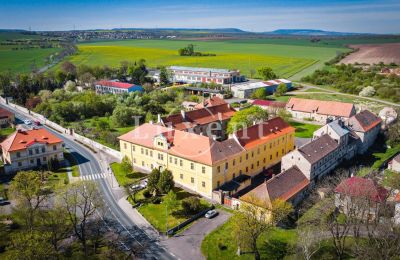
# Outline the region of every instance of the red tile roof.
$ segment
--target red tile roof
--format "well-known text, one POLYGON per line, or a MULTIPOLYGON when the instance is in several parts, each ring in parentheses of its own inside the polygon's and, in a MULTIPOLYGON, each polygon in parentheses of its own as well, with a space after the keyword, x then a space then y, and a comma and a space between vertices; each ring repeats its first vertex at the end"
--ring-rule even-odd
POLYGON ((118 88, 127 89, 133 86, 135 86, 134 84, 119 82, 103 80, 97 82, 98 85, 111 87, 118 88))
POLYGON ((312 113, 314 112, 318 114, 329 115, 343 117, 348 117, 352 116, 355 112, 355 108, 353 104, 333 101, 326 101, 307 99, 296 98, 292 97, 287 104, 286 107, 294 111, 298 111, 312 113))
POLYGON ((242 129, 238 131, 234 134, 237 138, 239 142, 244 148, 248 149, 257 145, 265 142, 285 134, 292 132, 294 133, 295 129, 287 123, 280 117, 276 117, 267 121, 242 129))
POLYGON ((159 149, 155 147, 153 142, 155 137, 161 134, 167 139, 170 146, 167 153, 208 165, 212 165, 220 161, 228 158, 243 151, 243 149, 234 139, 229 139, 222 142, 215 141, 212 139, 206 136, 199 135, 185 131, 175 130, 163 126, 146 123, 138 127, 130 132, 119 137, 119 139, 135 144, 147 147, 153 149, 159 149))
POLYGON ((1 108, 0 109, 0 118, 8 118, 14 115, 13 113, 5 109, 1 108))
POLYGON ((19 130, 15 132, 6 139, 0 145, 4 151, 12 152, 11 151, 23 150, 32 145, 36 143, 53 144, 64 142, 62 140, 49 132, 46 129, 42 128, 41 129, 27 130, 19 130))
POLYGON ((283 108, 285 108, 286 104, 285 102, 278 102, 269 100, 265 100, 255 99, 252 104, 254 105, 270 107, 283 108))
POLYGON ((172 126, 174 129, 181 130, 192 128, 197 125, 204 125, 221 120, 225 120, 229 119, 234 115, 236 111, 227 104, 220 105, 199 109, 191 111, 185 112, 185 117, 182 116, 182 113, 173 115, 166 117, 162 118, 162 122, 167 126, 172 126))
POLYGON ((287 201, 296 196, 300 192, 304 190, 308 186, 310 182, 304 174, 300 170, 297 166, 294 166, 273 177, 264 183, 261 184, 246 194, 240 199, 246 201, 247 197, 252 193, 258 198, 263 200, 267 199, 269 203, 276 199, 281 199, 287 201))
POLYGON ((202 102, 196 105, 195 108, 195 109, 199 109, 207 107, 217 106, 220 105, 227 104, 224 100, 218 97, 211 97, 207 99, 206 99, 202 102))
POLYGON ((383 202, 388 194, 388 191, 384 188, 375 183, 373 180, 355 176, 342 181, 336 188, 335 192, 343 194, 352 197, 363 197, 369 196, 372 201, 379 202, 383 202))
POLYGON ((350 118, 348 123, 351 128, 355 131, 362 132, 367 132, 382 122, 382 119, 371 112, 367 110, 363 110, 350 118))

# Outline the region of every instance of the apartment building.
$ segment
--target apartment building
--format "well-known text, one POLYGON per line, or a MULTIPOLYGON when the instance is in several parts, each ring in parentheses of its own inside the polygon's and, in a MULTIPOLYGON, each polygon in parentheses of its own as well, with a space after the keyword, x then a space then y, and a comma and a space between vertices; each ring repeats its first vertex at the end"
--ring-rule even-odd
POLYGON ((297 119, 304 120, 311 120, 325 124, 328 122, 338 119, 347 120, 351 117, 356 114, 356 110, 354 104, 332 101, 326 101, 306 99, 296 98, 290 98, 286 106, 286 110, 291 113, 292 117, 297 119))
POLYGON ((63 154, 63 150, 64 144, 62 140, 49 132, 45 128, 40 129, 26 130, 19 130, 11 135, 0 144, 2 151, 2 157, 5 167, 6 172, 13 172, 21 170, 25 170, 43 166, 47 164, 50 158, 55 158, 61 161, 64 159, 63 154))
POLYGON ((120 94, 133 92, 137 91, 142 92, 144 91, 142 86, 128 83, 119 82, 117 81, 101 80, 96 83, 95 86, 96 93, 101 94, 120 94))
POLYGON ((134 167, 149 171, 155 168, 172 170, 175 182, 204 196, 211 198, 213 190, 218 189, 227 183, 240 179, 246 180, 253 177, 262 171, 278 163, 283 155, 294 149, 294 128, 290 126, 279 117, 274 119, 258 124, 234 133, 229 139, 220 142, 206 136, 154 124, 143 124, 132 131, 119 137, 121 153, 131 160, 134 167))
POLYGON ((173 73, 173 82, 197 83, 209 83, 213 82, 219 84, 231 84, 236 82, 240 82, 244 81, 244 76, 241 76, 239 70, 218 69, 212 68, 204 68, 188 67, 176 66, 172 66, 168 69, 173 73))

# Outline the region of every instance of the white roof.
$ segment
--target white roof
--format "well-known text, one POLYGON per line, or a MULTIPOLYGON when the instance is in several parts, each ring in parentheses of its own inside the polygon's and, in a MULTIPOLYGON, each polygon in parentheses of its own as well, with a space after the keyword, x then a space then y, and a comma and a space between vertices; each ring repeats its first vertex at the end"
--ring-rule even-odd
POLYGON ((263 82, 253 82, 251 83, 247 83, 233 86, 232 88, 236 88, 238 90, 255 89, 266 87, 269 86, 263 82))
POLYGON ((232 70, 227 69, 223 69, 209 68, 189 67, 179 66, 170 66, 169 69, 174 70, 187 70, 191 71, 208 72, 222 73, 237 72, 232 70))

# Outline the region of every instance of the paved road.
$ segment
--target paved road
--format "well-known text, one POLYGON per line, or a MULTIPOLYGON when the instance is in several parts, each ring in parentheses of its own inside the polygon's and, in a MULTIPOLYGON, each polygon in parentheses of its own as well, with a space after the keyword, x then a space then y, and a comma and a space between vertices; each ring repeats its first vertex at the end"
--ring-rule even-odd
POLYGON ((194 259, 192 260, 205 259, 200 250, 201 246, 201 243, 205 236, 219 226, 226 222, 230 218, 231 214, 223 210, 218 210, 219 215, 211 219, 202 218, 193 224, 190 228, 175 236, 163 242, 163 243, 174 252, 179 259, 194 259))
MULTIPOLYGON (((134 223, 131 220, 119 206, 107 180, 100 175, 104 172, 98 160, 94 154, 86 148, 69 138, 48 127, 43 126, 48 130, 63 140, 67 148, 75 157, 78 162, 81 176, 87 176, 87 179, 91 179, 97 183, 101 192, 102 192, 107 211, 104 217, 105 222, 109 228, 115 230, 124 237, 126 237, 127 242, 121 245, 126 248, 131 246, 132 243, 143 247, 144 254, 142 258, 149 259, 175 259, 175 257, 173 256, 162 247, 158 241, 153 238, 148 237, 148 235, 134 223)), ((3 107, 15 113, 16 118, 20 121, 22 121, 29 118, 17 110, 0 104, 3 107)))

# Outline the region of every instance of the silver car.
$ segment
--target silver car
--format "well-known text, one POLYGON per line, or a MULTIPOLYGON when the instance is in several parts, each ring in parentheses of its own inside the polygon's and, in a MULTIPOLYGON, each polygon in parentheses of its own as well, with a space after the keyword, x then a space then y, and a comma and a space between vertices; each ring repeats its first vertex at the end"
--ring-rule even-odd
POLYGON ((205 214, 205 218, 211 219, 212 218, 218 215, 218 212, 215 210, 211 210, 209 211, 205 214))

